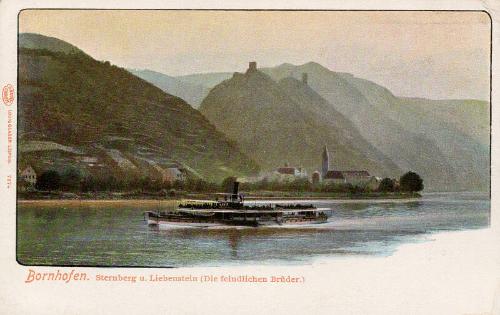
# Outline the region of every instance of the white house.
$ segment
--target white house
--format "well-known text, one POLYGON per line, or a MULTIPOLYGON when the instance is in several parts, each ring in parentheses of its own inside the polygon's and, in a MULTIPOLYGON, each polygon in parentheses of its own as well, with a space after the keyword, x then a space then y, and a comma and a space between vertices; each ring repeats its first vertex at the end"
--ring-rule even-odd
POLYGON ((347 183, 348 183, 355 186, 363 186, 367 184, 370 180, 372 176, 370 175, 368 171, 364 170, 349 170, 345 171, 341 171, 347 183))
POLYGON ((182 181, 184 180, 184 176, 182 172, 179 168, 175 167, 171 167, 163 170, 162 175, 162 181, 164 182, 168 182, 172 183, 176 181, 182 181))
POLYGON ((285 166, 277 168, 276 171, 277 176, 276 177, 282 180, 293 180, 297 178, 307 178, 307 172, 304 168, 300 167, 291 167, 286 163, 285 162, 285 166))
POLYGON ((26 183, 34 187, 37 181, 37 175, 35 171, 31 166, 27 166, 24 170, 21 171, 19 175, 20 179, 24 180, 26 183))

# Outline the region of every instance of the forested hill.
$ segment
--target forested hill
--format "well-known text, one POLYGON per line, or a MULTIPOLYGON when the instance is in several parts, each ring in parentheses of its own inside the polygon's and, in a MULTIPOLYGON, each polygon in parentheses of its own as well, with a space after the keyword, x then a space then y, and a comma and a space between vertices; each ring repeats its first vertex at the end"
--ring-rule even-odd
MULTIPOLYGON (((276 82, 289 77, 300 79, 303 73, 308 73, 308 85, 330 104, 332 108, 351 121, 360 134, 375 148, 389 158, 401 169, 411 169, 422 175, 425 179, 427 190, 442 191, 455 191, 459 190, 480 191, 489 191, 490 173, 490 105, 488 101, 474 100, 433 100, 421 98, 398 97, 385 87, 365 79, 359 78, 347 73, 333 71, 315 62, 311 62, 301 65, 294 65, 287 63, 271 68, 259 68, 276 82)), ((229 73, 207 73, 182 76, 179 79, 211 88, 220 82, 231 77, 229 73)), ((409 76, 407 84, 415 84, 409 76)))
POLYGON ((20 164, 31 164, 38 169, 55 169, 62 172, 70 168, 75 169, 83 176, 103 174, 113 174, 116 178, 153 176, 161 177, 163 169, 177 165, 184 168, 191 175, 215 181, 234 174, 254 174, 258 169, 257 165, 245 155, 201 114, 180 98, 168 94, 151 84, 108 62, 97 61, 75 48, 69 51, 63 47, 74 47, 67 43, 39 35, 29 34, 29 42, 21 33, 19 56, 19 134, 20 164))
POLYGON ((321 163, 321 150, 326 144, 331 150, 333 158, 332 165, 344 169, 367 169, 374 174, 382 176, 394 176, 400 172, 395 164, 360 136, 356 129, 348 119, 334 109, 305 83, 290 78, 277 83, 261 71, 249 71, 245 74, 237 73, 231 78, 214 87, 200 106, 200 111, 220 130, 233 140, 238 142, 243 151, 250 156, 267 170, 271 170, 288 163, 294 166, 304 167, 310 171, 319 170, 321 163))

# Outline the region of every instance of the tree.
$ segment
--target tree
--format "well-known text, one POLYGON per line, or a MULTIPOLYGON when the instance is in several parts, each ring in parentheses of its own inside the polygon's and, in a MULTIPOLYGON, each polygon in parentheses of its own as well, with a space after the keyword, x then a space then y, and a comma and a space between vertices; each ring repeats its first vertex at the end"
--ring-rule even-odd
POLYGON ((390 192, 394 191, 394 182, 392 179, 388 178, 384 178, 380 183, 378 189, 379 191, 384 192, 390 192))
POLYGON ((65 169, 62 173, 60 182, 60 186, 65 190, 80 190, 82 176, 79 170, 73 167, 70 167, 65 169))
POLYGON ((83 178, 81 185, 81 189, 84 193, 85 192, 95 191, 97 186, 95 178, 90 174, 83 178))
POLYGON ((305 191, 309 191, 312 189, 312 185, 308 180, 307 178, 298 178, 294 179, 290 184, 290 190, 295 191, 301 191, 301 192, 305 191))
POLYGON ((142 191, 146 191, 150 189, 152 185, 152 182, 150 177, 148 176, 142 176, 139 180, 139 186, 142 191))
POLYGON ((61 179, 59 174, 56 171, 52 170, 48 170, 41 174, 41 175, 36 184, 36 188, 39 190, 47 190, 49 191, 58 189, 60 187, 60 183, 61 179))
POLYGON ((185 184, 184 182, 179 180, 175 180, 172 186, 175 190, 183 190, 185 188, 185 184))
POLYGON ((422 178, 416 173, 410 171, 401 176, 400 181, 400 186, 402 191, 411 192, 417 192, 423 190, 424 187, 422 178))
POLYGON ((350 193, 353 194, 359 194, 364 192, 365 190, 364 188, 358 185, 354 185, 348 184, 349 189, 348 187, 350 193))

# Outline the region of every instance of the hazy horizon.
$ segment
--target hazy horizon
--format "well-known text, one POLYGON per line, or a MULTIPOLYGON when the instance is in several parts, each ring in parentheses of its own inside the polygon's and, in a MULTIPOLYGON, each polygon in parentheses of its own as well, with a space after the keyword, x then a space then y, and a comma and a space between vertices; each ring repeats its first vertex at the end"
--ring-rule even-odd
POLYGON ((398 96, 437 99, 472 99, 489 100, 490 84, 490 20, 484 12, 473 12, 359 11, 180 11, 26 10, 20 14, 19 32, 29 32, 58 38, 76 46, 98 60, 107 60, 121 67, 156 71, 171 76, 219 72, 243 72, 251 61, 257 61, 258 67, 273 67, 286 63, 300 65, 311 61, 316 62, 333 71, 346 72, 382 85, 398 96))

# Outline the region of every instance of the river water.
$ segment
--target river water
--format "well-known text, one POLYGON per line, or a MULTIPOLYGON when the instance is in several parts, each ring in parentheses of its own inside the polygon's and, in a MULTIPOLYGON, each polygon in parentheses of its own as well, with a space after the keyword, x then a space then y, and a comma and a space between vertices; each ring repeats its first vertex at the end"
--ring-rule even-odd
POLYGON ((28 265, 177 267, 196 266, 217 266, 251 264, 308 264, 318 257, 343 257, 347 255, 384 256, 390 255, 403 243, 425 241, 430 234, 443 231, 475 229, 489 227, 490 202, 488 194, 470 193, 447 193, 443 194, 426 194, 418 201, 390 200, 343 201, 333 200, 302 201, 308 204, 312 203, 320 207, 329 207, 334 210, 327 223, 298 228, 286 227, 243 228, 192 228, 164 230, 148 226, 143 220, 143 211, 157 209, 158 205, 151 203, 147 205, 134 203, 124 206, 84 203, 71 205, 37 204, 18 203, 17 218, 17 258, 20 263, 28 265))

